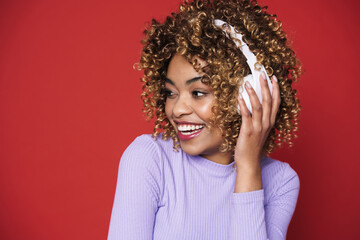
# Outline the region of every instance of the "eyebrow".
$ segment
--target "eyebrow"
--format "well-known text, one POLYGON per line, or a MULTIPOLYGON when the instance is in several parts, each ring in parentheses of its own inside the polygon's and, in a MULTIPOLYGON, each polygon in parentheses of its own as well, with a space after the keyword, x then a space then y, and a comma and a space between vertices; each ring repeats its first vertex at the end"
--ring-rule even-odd
MULTIPOLYGON (((195 77, 191 79, 186 81, 186 85, 189 85, 194 82, 198 81, 202 79, 202 76, 198 76, 200 77, 195 77)), ((175 86, 174 82, 170 79, 166 77, 165 78, 165 82, 166 82, 175 86)))

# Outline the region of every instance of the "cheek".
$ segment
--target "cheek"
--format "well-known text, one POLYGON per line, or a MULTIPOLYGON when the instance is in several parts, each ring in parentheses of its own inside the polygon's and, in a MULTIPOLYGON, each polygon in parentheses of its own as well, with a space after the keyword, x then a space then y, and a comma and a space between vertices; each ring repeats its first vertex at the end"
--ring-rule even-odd
POLYGON ((170 102, 166 100, 165 103, 165 112, 166 116, 170 119, 172 110, 172 107, 170 102))
POLYGON ((196 107, 197 111, 197 115, 204 120, 207 121, 213 116, 212 108, 213 104, 212 101, 211 101, 204 103, 200 104, 196 107))

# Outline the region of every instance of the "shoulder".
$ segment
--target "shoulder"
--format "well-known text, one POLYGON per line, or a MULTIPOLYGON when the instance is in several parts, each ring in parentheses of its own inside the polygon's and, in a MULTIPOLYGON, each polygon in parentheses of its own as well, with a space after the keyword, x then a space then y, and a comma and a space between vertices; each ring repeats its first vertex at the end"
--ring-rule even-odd
POLYGON ((156 151, 155 141, 150 134, 144 134, 135 138, 132 142, 126 149, 124 153, 125 154, 143 154, 149 151, 156 151))
POLYGON ((173 145, 171 140, 164 140, 159 136, 154 139, 151 134, 144 134, 135 138, 132 143, 128 146, 124 153, 125 154, 145 155, 147 156, 161 153, 161 151, 165 151, 172 150, 173 145))
POLYGON ((261 161, 262 167, 262 176, 265 193, 267 199, 273 198, 279 195, 285 194, 290 191, 296 193, 299 191, 300 183, 298 175, 295 170, 291 167, 289 163, 284 162, 267 157, 261 161))
POLYGON ((297 175, 296 171, 291 167, 289 163, 284 162, 274 159, 267 157, 265 157, 262 161, 261 163, 263 174, 270 175, 274 176, 279 177, 282 175, 288 175, 293 176, 297 175))
POLYGON ((136 167, 145 168, 148 166, 153 166, 161 164, 163 157, 163 151, 172 151, 172 141, 167 140, 162 140, 160 136, 154 139, 151 134, 143 134, 143 135, 136 137, 131 144, 127 147, 122 156, 120 161, 120 165, 136 165, 136 167))
POLYGON ((172 148, 172 141, 168 141, 162 140, 159 136, 156 140, 149 134, 144 134, 134 139, 124 152, 120 160, 118 172, 118 182, 125 184, 127 186, 121 185, 122 187, 130 190, 128 191, 138 191, 135 189, 141 189, 145 187, 147 192, 154 196, 157 201, 159 201, 161 194, 163 190, 164 180, 163 181, 164 163, 165 159, 163 154, 164 148, 172 148))

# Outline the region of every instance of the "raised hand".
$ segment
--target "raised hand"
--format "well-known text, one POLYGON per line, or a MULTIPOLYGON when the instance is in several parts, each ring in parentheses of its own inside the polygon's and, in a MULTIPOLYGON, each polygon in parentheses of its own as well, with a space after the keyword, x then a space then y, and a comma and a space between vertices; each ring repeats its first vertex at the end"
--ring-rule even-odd
POLYGON ((253 113, 252 116, 240 94, 238 99, 242 118, 242 123, 234 154, 234 159, 238 174, 235 186, 235 192, 244 192, 262 189, 261 176, 261 170, 260 161, 263 154, 262 150, 265 142, 271 129, 274 125, 276 116, 280 103, 280 94, 278 82, 275 76, 272 77, 272 97, 264 74, 262 73, 259 80, 261 85, 262 99, 262 105, 254 90, 248 81, 245 84, 245 89, 249 95, 253 113))

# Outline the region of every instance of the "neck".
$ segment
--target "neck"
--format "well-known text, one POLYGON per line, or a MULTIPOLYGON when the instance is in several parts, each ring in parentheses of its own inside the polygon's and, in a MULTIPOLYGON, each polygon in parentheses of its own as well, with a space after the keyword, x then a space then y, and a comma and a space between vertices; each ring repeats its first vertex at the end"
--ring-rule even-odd
POLYGON ((232 151, 228 151, 226 152, 219 152, 212 154, 202 154, 201 156, 207 159, 216 163, 223 164, 223 165, 227 165, 233 162, 233 156, 232 151))

